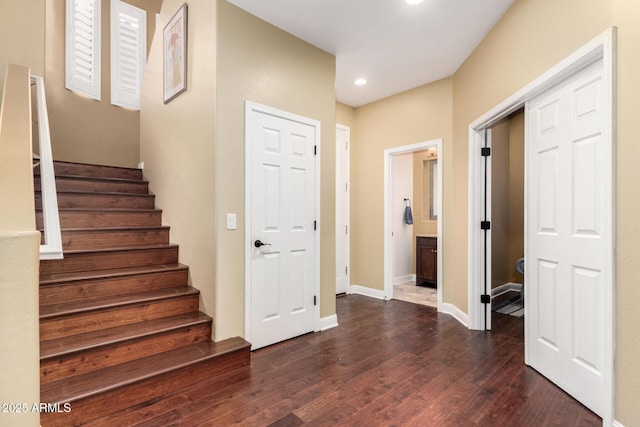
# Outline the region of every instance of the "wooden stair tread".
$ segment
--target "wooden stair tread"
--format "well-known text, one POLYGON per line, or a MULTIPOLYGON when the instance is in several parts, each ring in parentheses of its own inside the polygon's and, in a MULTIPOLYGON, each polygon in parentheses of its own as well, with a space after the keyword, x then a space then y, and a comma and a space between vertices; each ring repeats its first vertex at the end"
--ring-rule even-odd
POLYGON ((179 245, 168 243, 170 244, 156 244, 136 246, 117 247, 107 248, 86 249, 70 250, 64 250, 64 256, 71 255, 98 253, 118 252, 129 251, 134 251, 154 249, 176 248, 179 245))
POLYGON ((181 264, 164 264, 160 265, 156 265, 136 267, 129 267, 105 270, 87 271, 51 274, 40 275, 40 285, 49 285, 64 282, 73 282, 111 278, 154 273, 181 270, 187 270, 188 266, 181 264))
MULTIPOLYGON (((134 231, 139 231, 150 230, 154 231, 159 230, 167 230, 171 227, 162 225, 156 226, 146 226, 148 225, 139 226, 135 226, 119 226, 107 227, 103 226, 99 227, 89 227, 67 228, 61 228, 61 232, 74 233, 96 233, 111 232, 134 231)), ((39 229, 39 231, 43 231, 43 229, 39 229)))
MULTIPOLYGON (((81 195, 94 197, 105 196, 124 196, 146 198, 153 198, 156 196, 151 193, 139 193, 117 192, 95 192, 91 191, 69 190, 58 190, 57 193, 58 196, 67 194, 74 195, 81 195)), ((37 198, 41 194, 41 190, 37 188, 33 190, 37 198)))
POLYGON ((126 170, 139 171, 142 169, 137 168, 120 166, 116 166, 97 164, 90 163, 76 162, 60 160, 53 160, 54 165, 72 165, 79 166, 92 167, 102 169, 126 170))
POLYGON ((139 359, 122 364, 41 385, 40 401, 52 403, 70 403, 147 379, 232 353, 242 351, 249 351, 250 344, 241 338, 235 337, 216 343, 210 341, 196 344, 139 359))
MULTIPOLYGON (((113 182, 128 183, 139 184, 144 183, 148 184, 148 181, 144 180, 133 179, 112 177, 104 176, 106 177, 98 176, 75 175, 71 174, 55 174, 56 179, 74 179, 86 181, 98 181, 113 182)), ((34 171, 34 176, 40 177, 39 171, 34 171)))
POLYGON ((42 320, 79 313, 86 313, 91 311, 108 309, 174 298, 191 296, 200 294, 198 290, 194 288, 186 286, 161 289, 131 294, 120 295, 100 298, 96 300, 89 300, 40 306, 40 319, 42 320))
MULTIPOLYGON (((141 208, 137 209, 129 208, 102 208, 80 207, 65 207, 57 209, 60 212, 75 212, 103 214, 118 213, 160 213, 163 211, 160 209, 147 209, 141 208)), ((36 208, 36 212, 41 212, 44 211, 40 208, 36 208)))
POLYGON ((80 334, 40 342, 40 361, 44 360, 48 358, 56 357, 101 346, 113 344, 138 338, 154 334, 158 334, 176 329, 189 327, 195 325, 212 321, 212 318, 200 312, 196 312, 152 320, 129 325, 80 334))

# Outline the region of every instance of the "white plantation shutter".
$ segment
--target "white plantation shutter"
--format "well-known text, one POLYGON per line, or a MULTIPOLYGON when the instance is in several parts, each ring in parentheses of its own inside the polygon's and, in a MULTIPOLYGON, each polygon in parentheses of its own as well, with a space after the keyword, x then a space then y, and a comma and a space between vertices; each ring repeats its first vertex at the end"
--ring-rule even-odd
POLYGON ((101 0, 66 0, 66 7, 65 75, 65 87, 96 99, 100 100, 101 15, 101 0))
POLYGON ((111 104, 137 109, 140 109, 140 92, 146 59, 146 11, 140 9, 118 0, 111 0, 111 104))

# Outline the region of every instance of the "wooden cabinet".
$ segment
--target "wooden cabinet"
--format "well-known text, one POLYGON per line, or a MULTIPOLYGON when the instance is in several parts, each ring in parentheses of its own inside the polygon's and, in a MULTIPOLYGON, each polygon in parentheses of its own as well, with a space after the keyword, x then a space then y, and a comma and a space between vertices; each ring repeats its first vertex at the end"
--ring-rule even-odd
POLYGON ((426 237, 418 236, 416 239, 416 285, 436 287, 437 285, 437 237, 426 237))

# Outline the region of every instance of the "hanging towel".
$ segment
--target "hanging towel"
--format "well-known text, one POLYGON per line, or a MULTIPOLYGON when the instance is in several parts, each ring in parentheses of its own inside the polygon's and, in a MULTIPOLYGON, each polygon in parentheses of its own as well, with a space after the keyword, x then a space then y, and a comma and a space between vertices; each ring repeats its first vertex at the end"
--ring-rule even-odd
POLYGON ((404 219, 405 224, 410 225, 414 224, 413 223, 413 220, 411 206, 409 205, 405 206, 404 219))

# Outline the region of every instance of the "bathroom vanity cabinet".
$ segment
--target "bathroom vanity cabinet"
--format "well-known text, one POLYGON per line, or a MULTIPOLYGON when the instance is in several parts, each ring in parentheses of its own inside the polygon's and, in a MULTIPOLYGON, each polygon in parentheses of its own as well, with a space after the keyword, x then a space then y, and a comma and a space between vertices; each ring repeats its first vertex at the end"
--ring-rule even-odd
POLYGON ((435 287, 437 286, 437 238, 429 236, 416 236, 416 285, 435 287))

